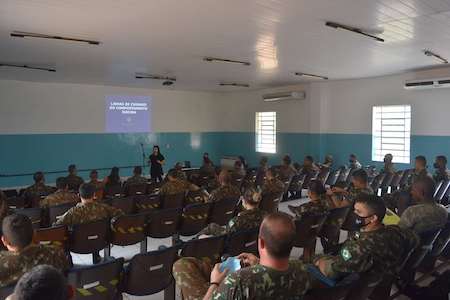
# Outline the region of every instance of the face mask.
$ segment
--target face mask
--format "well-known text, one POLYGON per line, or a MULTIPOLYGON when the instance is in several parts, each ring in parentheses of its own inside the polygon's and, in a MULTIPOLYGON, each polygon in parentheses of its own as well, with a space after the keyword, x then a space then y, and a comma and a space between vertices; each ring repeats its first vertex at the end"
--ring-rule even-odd
POLYGON ((366 217, 356 216, 355 224, 354 225, 355 229, 359 231, 360 230, 364 228, 364 227, 368 225, 368 223, 366 224, 365 220, 368 218, 372 217, 374 215, 371 215, 366 217))
POLYGON ((355 162, 353 160, 349 160, 349 163, 352 164, 355 162))
POLYGON ((434 163, 433 167, 436 169, 438 169, 440 167, 439 164, 435 163, 434 163))

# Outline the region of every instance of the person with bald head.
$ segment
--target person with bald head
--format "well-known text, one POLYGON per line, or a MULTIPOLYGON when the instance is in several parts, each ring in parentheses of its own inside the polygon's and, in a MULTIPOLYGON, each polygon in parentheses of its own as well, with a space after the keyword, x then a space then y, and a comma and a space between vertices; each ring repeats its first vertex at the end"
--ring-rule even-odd
POLYGON ((301 299, 311 286, 310 277, 304 264, 299 260, 289 260, 296 233, 296 228, 292 217, 285 213, 277 212, 265 217, 260 227, 258 240, 259 258, 252 254, 242 253, 237 257, 240 261, 243 268, 235 272, 230 272, 226 269, 221 273, 220 264, 216 264, 213 269, 211 264, 207 265, 204 260, 200 260, 193 258, 182 258, 173 265, 173 272, 176 282, 181 288, 184 299, 301 299))
POLYGON ((446 225, 448 217, 448 213, 445 207, 435 202, 433 198, 435 187, 434 181, 430 177, 425 177, 415 182, 414 182, 411 188, 411 195, 416 205, 411 206, 406 209, 401 216, 400 221, 398 225, 403 228, 408 228, 414 231, 419 235, 424 233, 438 230, 442 228, 446 225))
POLYGON ((219 182, 220 186, 218 188, 211 192, 210 199, 209 197, 209 202, 218 202, 224 199, 228 199, 239 198, 241 194, 238 188, 232 184, 232 178, 230 174, 227 170, 222 170, 219 175, 219 182))

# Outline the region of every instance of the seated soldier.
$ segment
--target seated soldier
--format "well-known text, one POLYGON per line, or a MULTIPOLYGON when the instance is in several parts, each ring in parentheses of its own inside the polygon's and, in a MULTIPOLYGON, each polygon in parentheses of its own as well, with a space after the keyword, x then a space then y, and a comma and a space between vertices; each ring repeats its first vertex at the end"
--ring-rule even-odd
POLYGON ((203 164, 200 168, 199 171, 199 175, 202 177, 213 178, 216 176, 215 169, 215 168, 211 160, 210 161, 208 157, 207 159, 204 158, 203 164))
POLYGON ((57 269, 49 265, 40 265, 35 267, 21 277, 14 289, 14 293, 5 300, 70 300, 73 296, 73 289, 68 283, 64 275, 57 269))
POLYGON ((136 185, 147 184, 148 181, 147 178, 143 177, 142 174, 142 167, 140 166, 135 166, 133 170, 133 176, 132 176, 126 180, 124 184, 124 189, 126 193, 128 189, 130 185, 136 185))
POLYGON ((300 175, 304 175, 303 174, 310 178, 314 177, 319 171, 319 168, 315 165, 314 160, 312 156, 309 155, 304 158, 304 162, 299 172, 300 175))
POLYGON ((288 207, 295 215, 297 219, 301 219, 304 216, 311 214, 323 214, 328 212, 330 208, 329 200, 326 194, 326 190, 322 182, 318 180, 312 180, 309 185, 308 191, 308 195, 310 199, 310 201, 306 203, 296 207, 294 206, 288 205, 288 207))
POLYGON ((261 188, 262 193, 262 197, 264 197, 270 195, 276 195, 280 196, 283 194, 284 190, 284 183, 278 179, 276 177, 276 169, 274 168, 270 168, 266 170, 264 183, 261 188))
POLYGON ((296 229, 292 217, 284 213, 278 212, 265 217, 261 225, 258 240, 258 247, 260 259, 251 254, 244 253, 238 256, 244 268, 233 273, 227 274, 227 270, 220 272, 220 263, 213 267, 209 259, 182 258, 175 262, 173 268, 173 274, 177 284, 181 289, 184 299, 301 299, 310 287, 310 278, 306 270, 306 266, 299 260, 289 260, 295 237, 296 229))
POLYGON ((219 175, 219 182, 220 186, 218 188, 211 192, 210 199, 209 197, 209 202, 218 202, 224 199, 235 198, 239 198, 241 194, 239 190, 236 186, 232 185, 232 181, 231 176, 227 170, 222 170, 219 175))
POLYGON ((98 171, 96 170, 92 170, 90 173, 90 181, 87 183, 94 185, 96 188, 95 199, 99 200, 103 199, 104 185, 104 183, 98 179, 98 171))
POLYGON ((395 167, 392 161, 393 161, 393 155, 391 154, 386 154, 384 157, 383 162, 384 160, 384 165, 380 172, 382 174, 393 174, 397 171, 395 171, 395 167))
POLYGON ((411 188, 414 182, 422 179, 427 177, 431 178, 431 176, 427 170, 427 162, 425 156, 417 156, 415 159, 415 167, 413 172, 409 175, 407 179, 407 183, 399 190, 393 193, 391 198, 386 201, 392 201, 392 203, 389 203, 389 207, 393 209, 397 208, 397 213, 400 217, 406 208, 414 204, 413 200, 411 196, 411 188))
POLYGON ((355 200, 354 211, 357 216, 355 228, 360 230, 346 240, 341 246, 337 255, 322 255, 315 259, 315 264, 322 274, 330 279, 337 281, 352 273, 362 273, 370 270, 383 274, 387 273, 391 274, 395 274, 396 270, 412 250, 418 245, 419 241, 418 237, 410 230, 401 228, 394 225, 387 226, 383 225, 382 221, 385 215, 386 209, 383 201, 378 196, 359 193, 355 200))
POLYGON ((69 263, 65 255, 61 249, 55 247, 36 244, 32 244, 33 234, 33 229, 31 220, 26 216, 17 214, 13 214, 6 217, 3 221, 2 228, 3 232, 2 241, 8 250, 0 252, 0 287, 4 287, 16 282, 25 273, 29 271, 34 267, 39 265, 46 264, 53 266, 61 271, 67 271, 69 268, 69 263))
POLYGON ((236 161, 234 165, 234 167, 232 171, 231 169, 231 174, 232 182, 235 183, 242 182, 242 181, 246 175, 246 170, 245 170, 241 161, 236 161))
POLYGON ((361 163, 358 160, 355 154, 350 154, 349 159, 349 168, 352 169, 361 169, 362 167, 361 163))
POLYGON ((269 168, 268 163, 268 157, 264 156, 260 159, 259 163, 259 167, 257 168, 256 175, 256 186, 259 187, 264 183, 264 181, 266 174, 267 169, 269 168))
POLYGON ((445 181, 449 179, 450 178, 449 171, 447 168, 447 160, 446 156, 440 155, 441 156, 436 156, 435 161, 433 165, 435 169, 435 173, 433 176, 434 181, 437 183, 441 181, 445 181))
POLYGON ((24 192, 25 197, 29 199, 33 197, 39 197, 46 196, 52 193, 53 191, 52 187, 45 185, 45 178, 43 172, 39 172, 34 173, 33 178, 35 183, 32 185, 26 188, 24 192))
POLYGON ((70 226, 92 222, 107 219, 111 219, 118 216, 123 215, 123 212, 121 210, 94 200, 94 197, 96 189, 94 185, 88 184, 82 184, 79 189, 79 193, 81 198, 81 202, 67 211, 63 216, 56 221, 54 225, 65 225, 70 226))
POLYGON ((80 201, 79 197, 74 193, 70 192, 69 191, 68 185, 65 177, 61 177, 57 178, 56 183, 57 191, 40 201, 40 206, 42 207, 46 207, 53 206, 66 203, 75 203, 80 201))
POLYGON ((176 177, 181 180, 187 181, 188 180, 186 174, 183 170, 183 166, 182 163, 178 162, 177 162, 174 167, 174 169, 176 172, 176 177))
POLYGON ((320 168, 322 169, 324 168, 331 169, 331 168, 333 164, 333 156, 329 154, 325 156, 324 163, 320 164, 320 168))
POLYGON ((425 177, 415 181, 411 189, 411 193, 414 203, 418 204, 408 207, 401 216, 400 221, 398 225, 403 228, 408 228, 416 232, 419 236, 424 233, 431 232, 441 229, 446 225, 448 217, 447 209, 444 206, 437 204, 433 198, 435 187, 434 181, 429 177, 425 177))
POLYGON ((285 182, 291 180, 292 178, 297 172, 293 166, 292 167, 292 162, 290 157, 289 155, 285 155, 282 160, 282 164, 279 171, 279 174, 278 174, 281 181, 285 182))
POLYGON ((358 169, 351 174, 352 185, 349 190, 342 187, 338 187, 336 186, 327 192, 328 195, 331 196, 331 199, 335 208, 339 207, 343 207, 353 205, 355 198, 361 193, 372 194, 374 193, 368 183, 368 176, 366 171, 362 169, 358 169), (344 196, 341 199, 340 195, 344 196))
POLYGON ((167 181, 161 186, 160 190, 160 194, 161 196, 181 194, 181 193, 185 193, 188 191, 195 191, 199 190, 199 187, 185 180, 183 180, 178 177, 178 172, 174 169, 170 169, 167 175, 167 181))
POLYGON ((77 176, 77 170, 76 165, 72 164, 68 166, 68 170, 69 174, 66 178, 66 181, 70 191, 78 191, 80 185, 84 183, 84 181, 81 177, 77 176))
POLYGON ((242 203, 243 211, 239 212, 237 216, 234 217, 230 220, 225 228, 217 224, 213 223, 209 224, 206 228, 199 232, 197 236, 201 237, 205 235, 208 236, 217 236, 225 234, 231 234, 240 231, 245 230, 249 230, 254 229, 259 227, 266 213, 258 208, 261 200, 261 194, 254 189, 249 187, 244 193, 242 198, 242 203))

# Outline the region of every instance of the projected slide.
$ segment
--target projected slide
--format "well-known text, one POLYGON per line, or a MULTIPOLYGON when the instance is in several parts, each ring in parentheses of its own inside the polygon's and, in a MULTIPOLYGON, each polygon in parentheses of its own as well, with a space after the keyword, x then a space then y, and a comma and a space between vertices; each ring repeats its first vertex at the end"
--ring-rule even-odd
POLYGON ((152 106, 151 97, 145 96, 132 96, 114 95, 112 96, 106 96, 106 100, 105 111, 106 115, 105 120, 106 121, 105 128, 106 132, 115 133, 140 132, 151 132, 151 118, 152 106))

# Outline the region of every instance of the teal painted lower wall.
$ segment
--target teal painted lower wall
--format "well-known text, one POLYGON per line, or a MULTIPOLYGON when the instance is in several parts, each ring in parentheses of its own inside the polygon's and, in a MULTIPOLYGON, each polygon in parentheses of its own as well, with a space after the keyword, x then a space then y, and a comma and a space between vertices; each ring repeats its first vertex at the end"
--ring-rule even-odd
MULTIPOLYGON (((204 133, 166 133, 144 134, 44 134, 0 135, 0 174, 9 174, 32 173, 37 170, 50 171, 65 170, 69 164, 74 163, 81 169, 102 168, 116 166, 133 166, 142 164, 142 158, 140 148, 140 143, 144 144, 148 155, 153 144, 160 144, 162 153, 168 158, 165 170, 171 167, 178 161, 190 160, 193 166, 201 164, 202 152, 209 152, 212 159, 216 162, 224 155, 243 155, 248 161, 250 165, 257 165, 259 158, 263 155, 268 156, 271 164, 278 164, 284 154, 290 154, 293 160, 301 162, 305 155, 312 155, 317 160, 322 160, 327 153, 334 155, 336 165, 347 164, 348 153, 355 153, 360 159, 363 164, 374 164, 371 160, 371 134, 318 134, 296 133, 278 133, 277 138, 277 154, 263 154, 255 153, 255 138, 253 132, 206 132, 204 133)), ((450 137, 444 136, 420 136, 416 135, 411 137, 411 159, 420 154, 427 156, 430 167, 435 155, 445 155, 450 158, 450 137)), ((32 181, 31 175, 23 177, 0 177, 0 187, 29 185, 32 181)), ((55 178, 65 174, 49 174, 46 182, 54 182, 55 178)), ((130 175, 132 169, 123 169, 120 173, 124 176, 130 175)), ((84 172, 79 175, 87 179, 88 173, 84 172)), ((108 172, 104 171, 99 175, 104 176, 108 172)), ((399 169, 409 167, 402 164, 399 169)))

